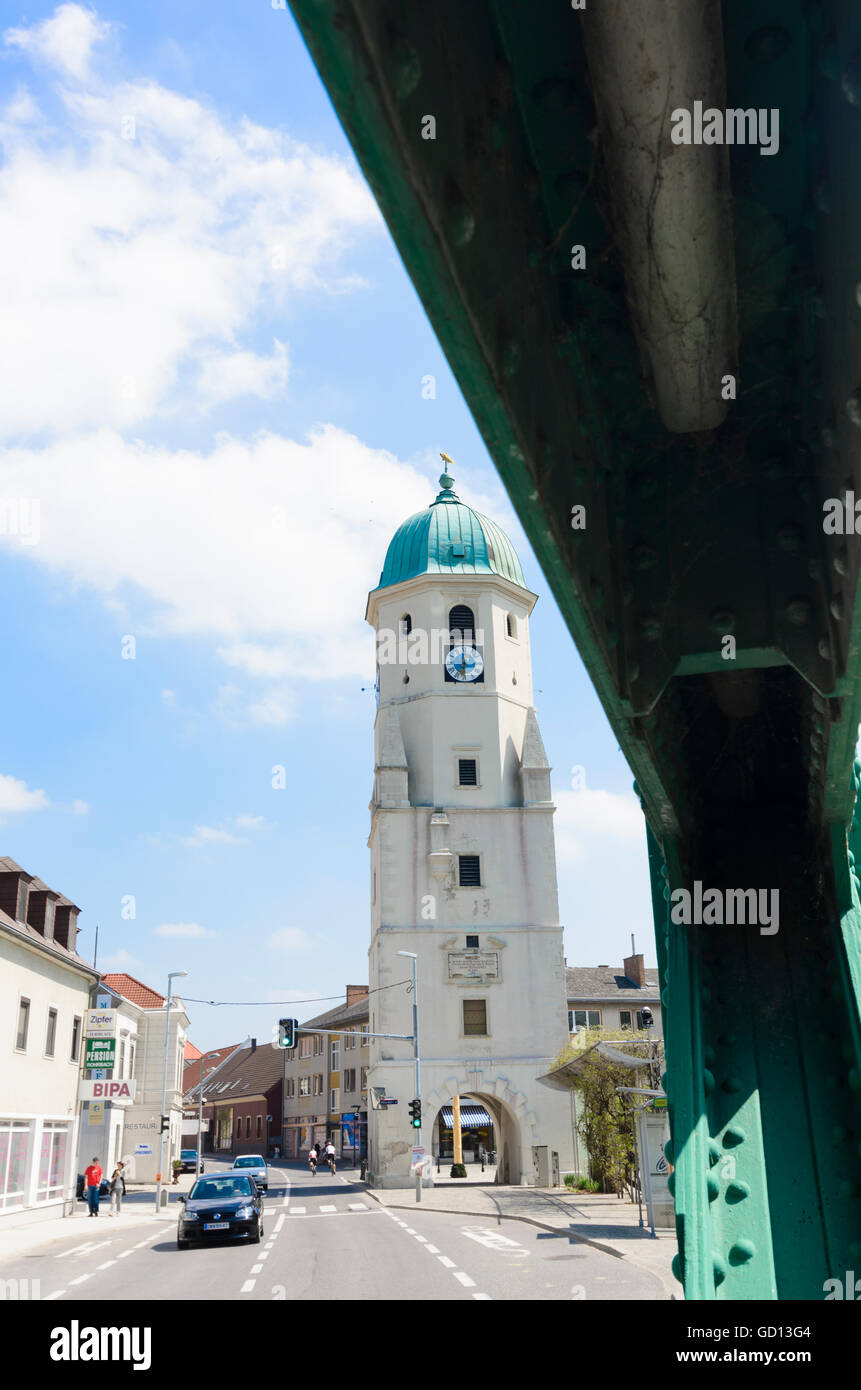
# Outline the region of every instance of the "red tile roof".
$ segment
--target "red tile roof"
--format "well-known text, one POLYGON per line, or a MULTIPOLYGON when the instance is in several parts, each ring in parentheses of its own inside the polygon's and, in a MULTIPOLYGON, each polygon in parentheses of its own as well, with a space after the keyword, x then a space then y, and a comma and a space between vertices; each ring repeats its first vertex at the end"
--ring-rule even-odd
POLYGON ((203 1054, 191 1041, 186 1040, 184 1052, 184 1061, 187 1062, 200 1059, 203 1054))
POLYGON ((105 974, 103 978, 106 987, 122 995, 131 1002, 146 1008, 163 1007, 166 1001, 164 996, 153 990, 127 973, 105 974))

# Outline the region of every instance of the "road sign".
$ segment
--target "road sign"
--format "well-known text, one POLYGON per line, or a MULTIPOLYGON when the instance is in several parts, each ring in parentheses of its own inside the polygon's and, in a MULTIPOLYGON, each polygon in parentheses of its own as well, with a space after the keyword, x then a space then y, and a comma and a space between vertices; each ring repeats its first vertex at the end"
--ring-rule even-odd
POLYGON ((104 1104, 101 1102, 91 1102, 89 1106, 88 1118, 90 1126, 102 1125, 104 1122, 104 1104))
POLYGON ((386 1107, 398 1104, 398 1098, 384 1097, 380 1103, 382 1106, 386 1107))
POLYGON ((117 1019, 117 1010, 107 1010, 89 1009, 86 1014, 85 1036, 89 1038, 98 1037, 112 1037, 116 1035, 117 1019))
POLYGON ((153 1152, 152 1147, 149 1145, 141 1143, 137 1145, 134 1151, 135 1156, 151 1156, 153 1152))
POLYGON ((114 1067, 116 1054, 116 1039, 112 1037, 88 1037, 85 1042, 85 1052, 84 1065, 85 1069, 114 1067))

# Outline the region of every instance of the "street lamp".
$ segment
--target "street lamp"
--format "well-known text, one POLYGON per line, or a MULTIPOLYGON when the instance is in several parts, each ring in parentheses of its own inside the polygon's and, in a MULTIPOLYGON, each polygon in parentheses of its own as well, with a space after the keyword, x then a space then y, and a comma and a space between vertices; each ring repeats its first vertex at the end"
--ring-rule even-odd
POLYGON ((217 1050, 212 1053, 201 1056, 199 1098, 198 1136, 197 1155, 196 1177, 200 1177, 202 1169, 202 1122, 203 1088, 204 1082, 203 1069, 204 1061, 219 1055, 217 1050))
MULTIPOLYGON (((419 1043, 419 1026, 417 980, 417 954, 406 951, 400 950, 395 954, 411 959, 413 963, 413 1032, 415 1067, 415 1091, 416 1099, 421 1101, 419 1043)), ((416 1201, 421 1202, 422 1165, 416 1168, 416 1201)), ((417 1139, 419 1148, 421 1145, 421 1123, 414 1135, 414 1145, 417 1139)), ((418 1117, 421 1121, 421 1109, 418 1117)))
POLYGON ((168 973, 168 990, 166 1002, 166 1010, 163 1085, 160 1121, 159 1151, 156 1181, 156 1213, 160 1211, 162 1184, 162 1167, 164 1143, 164 1124, 166 1116, 166 1103, 168 1060, 169 1032, 172 985, 172 980, 176 978, 185 977, 188 972, 182 971, 168 973))

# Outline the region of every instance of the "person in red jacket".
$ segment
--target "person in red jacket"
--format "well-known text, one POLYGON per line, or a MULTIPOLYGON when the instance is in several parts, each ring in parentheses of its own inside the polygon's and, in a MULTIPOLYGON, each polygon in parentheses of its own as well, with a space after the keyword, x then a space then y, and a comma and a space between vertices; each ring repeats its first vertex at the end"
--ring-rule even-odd
POLYGON ((90 1216, 99 1216, 99 1190, 103 1175, 103 1171, 96 1156, 94 1157, 91 1164, 85 1171, 85 1183, 90 1216))

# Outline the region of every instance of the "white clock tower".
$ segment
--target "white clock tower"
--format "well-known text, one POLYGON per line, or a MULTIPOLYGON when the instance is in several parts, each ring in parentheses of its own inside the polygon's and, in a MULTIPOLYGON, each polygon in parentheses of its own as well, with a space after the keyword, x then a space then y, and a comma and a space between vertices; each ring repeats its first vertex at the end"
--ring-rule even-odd
POLYGON ((445 471, 434 503, 402 524, 389 546, 379 586, 369 595, 366 617, 377 633, 379 699, 375 729, 375 774, 370 837, 371 867, 370 1032, 412 1034, 411 962, 398 951, 417 955, 422 1113, 422 1131, 411 1129, 407 1106, 416 1094, 412 1045, 401 1041, 371 1040, 369 1088, 369 1179, 377 1187, 409 1187, 411 1148, 421 1141, 427 1154, 450 1151, 454 1097, 459 1095, 470 1136, 490 1136, 500 1182, 531 1185, 551 1172, 556 1153, 561 1174, 574 1167, 570 1097, 537 1082, 568 1041, 562 934, 558 912, 550 773, 533 705, 528 621, 537 597, 527 589, 513 545, 495 523, 463 504, 453 492, 454 479, 445 471), (399 1104, 374 1108, 382 1094, 399 1104))

